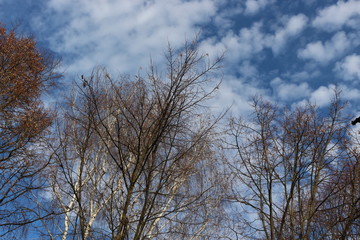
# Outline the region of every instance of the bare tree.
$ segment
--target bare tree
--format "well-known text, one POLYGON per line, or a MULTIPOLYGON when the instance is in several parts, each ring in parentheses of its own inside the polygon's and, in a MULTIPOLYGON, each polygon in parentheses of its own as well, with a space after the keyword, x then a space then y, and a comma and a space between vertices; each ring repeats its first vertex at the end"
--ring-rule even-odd
POLYGON ((219 68, 221 57, 211 61, 207 54, 199 54, 197 42, 185 43, 185 47, 176 53, 170 46, 166 55, 167 69, 166 78, 158 75, 154 65, 151 65, 147 77, 137 76, 133 79, 123 75, 119 80, 114 80, 104 69, 98 68, 88 77, 82 77, 82 85, 75 88, 73 96, 68 104, 69 110, 59 133, 58 144, 53 147, 54 151, 55 169, 53 176, 53 192, 54 198, 64 212, 62 221, 58 222, 59 229, 58 233, 65 239, 73 234, 75 239, 118 239, 167 239, 171 238, 192 239, 207 239, 214 235, 209 229, 216 223, 214 216, 215 210, 219 203, 218 195, 214 193, 221 188, 216 183, 216 136, 215 125, 219 119, 212 116, 205 106, 206 102, 217 88, 219 83, 213 83, 214 75, 219 68))
POLYGON ((322 194, 330 196, 320 209, 321 214, 316 217, 317 225, 320 230, 322 238, 327 239, 358 239, 360 235, 360 182, 359 141, 359 133, 349 129, 347 135, 343 140, 341 148, 343 149, 342 159, 338 163, 336 170, 336 173, 328 183, 322 194))
POLYGON ((0 147, 0 236, 5 235, 17 228, 37 220, 38 216, 33 211, 29 203, 24 204, 24 199, 31 197, 34 192, 43 185, 38 179, 39 174, 46 164, 39 150, 43 137, 51 123, 53 117, 50 111, 44 108, 40 99, 41 94, 60 76, 53 72, 57 62, 53 60, 49 54, 39 52, 34 39, 17 35, 14 31, 8 31, 0 24, 0 147))
POLYGON ((111 196, 112 193, 107 190, 105 186, 114 180, 114 176, 110 175, 112 170, 107 160, 108 156, 104 147, 101 143, 99 137, 95 134, 91 114, 93 114, 90 104, 82 101, 73 95, 69 101, 67 111, 58 119, 54 133, 54 139, 50 147, 52 155, 52 163, 50 167, 50 184, 51 188, 48 193, 50 202, 53 202, 57 215, 52 221, 47 220, 43 222, 46 227, 42 229, 42 234, 51 237, 51 239, 67 239, 72 236, 76 236, 82 239, 92 238, 95 230, 93 226, 95 219, 111 196))
POLYGON ((335 90, 335 96, 328 113, 328 117, 323 117, 315 106, 309 104, 303 107, 299 107, 294 110, 280 109, 258 98, 254 100, 253 106, 254 110, 253 121, 249 123, 234 119, 231 123, 231 132, 233 139, 231 146, 236 150, 236 158, 227 160, 232 182, 232 192, 228 198, 231 207, 238 212, 239 224, 231 229, 244 238, 253 239, 325 239, 319 226, 319 220, 327 201, 337 193, 336 191, 326 191, 329 185, 339 173, 338 164, 343 157, 340 143, 345 135, 345 125, 341 115, 343 107, 339 98, 339 93, 335 90))

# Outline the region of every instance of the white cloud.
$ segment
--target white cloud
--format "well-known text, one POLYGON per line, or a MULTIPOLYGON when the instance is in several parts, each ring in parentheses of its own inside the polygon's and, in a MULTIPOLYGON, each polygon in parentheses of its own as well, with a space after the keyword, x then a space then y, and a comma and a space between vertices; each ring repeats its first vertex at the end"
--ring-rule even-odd
POLYGON ((331 99, 332 99, 334 95, 334 92, 335 86, 331 84, 328 86, 320 86, 318 89, 311 93, 310 101, 311 103, 315 103, 317 106, 322 107, 329 105, 331 103, 331 99))
MULTIPOLYGON (((140 66, 147 66, 150 54, 156 61, 157 55, 161 55, 168 41, 175 47, 180 46, 184 41, 186 34, 188 39, 201 30, 199 24, 210 22, 211 18, 226 25, 226 30, 232 26, 224 17, 218 17, 219 10, 227 1, 215 0, 195 0, 191 1, 173 0, 138 0, 128 1, 102 0, 80 0, 76 1, 64 0, 50 0, 47 6, 53 20, 58 20, 63 23, 50 38, 50 48, 62 55, 71 55, 70 61, 65 63, 68 72, 87 72, 95 65, 104 65, 119 72, 132 72, 140 66)), ((272 34, 267 34, 262 31, 263 26, 262 22, 256 22, 249 28, 242 28, 237 34, 231 31, 221 32, 221 41, 207 40, 207 48, 227 49, 227 62, 237 64, 239 60, 249 59, 266 48, 270 48, 276 53, 281 51, 290 37, 298 35, 306 26, 307 18, 302 13, 288 18, 284 26, 278 29, 272 34)), ((234 2, 233 14, 238 14, 242 11, 250 14, 259 11, 273 2, 273 0, 247 0, 243 6, 234 2)), ((43 19, 36 19, 37 25, 41 28, 46 28, 48 25, 42 25, 43 19)))
MULTIPOLYGON (((50 28, 57 33, 50 35, 50 48, 62 55, 68 72, 78 74, 87 74, 98 64, 108 66, 112 71, 133 74, 140 66, 147 67, 150 55, 156 63, 162 56, 168 40, 174 47, 181 46, 185 39, 191 39, 194 34, 201 30, 200 25, 204 23, 214 24, 204 35, 216 33, 202 42, 201 49, 214 56, 226 50, 225 67, 226 74, 236 74, 236 77, 225 77, 220 91, 219 104, 220 108, 226 102, 234 102, 234 107, 244 109, 249 96, 261 92, 270 96, 271 90, 259 89, 262 76, 273 70, 269 75, 274 76, 277 64, 291 64, 287 73, 279 71, 279 75, 289 80, 274 79, 271 84, 276 100, 297 101, 303 98, 310 98, 322 104, 327 95, 326 86, 311 93, 311 81, 302 82, 321 74, 317 63, 325 64, 350 54, 350 49, 360 45, 359 37, 355 31, 345 32, 338 32, 331 38, 325 39, 326 35, 321 35, 323 41, 305 42, 302 49, 286 49, 290 42, 301 35, 301 43, 312 36, 302 34, 309 24, 309 18, 303 14, 291 15, 287 12, 281 12, 269 13, 264 18, 260 13, 269 11, 274 0, 248 0, 244 1, 228 0, 136 0, 129 1, 109 0, 49 0, 46 6, 50 21, 45 21, 40 17, 36 18, 36 23, 40 28, 49 29, 49 24, 60 24, 50 28), (276 55, 274 59, 279 63, 260 62, 270 60, 264 49, 272 51, 274 55, 287 51, 306 61, 302 69, 297 69, 298 64, 283 63, 284 59, 276 55), (265 22, 269 15, 273 14, 271 22, 265 22), (228 7, 228 2, 232 3, 231 8, 228 7), (257 16, 247 16, 257 14, 257 16)), ((336 29, 355 21, 358 14, 348 7, 359 5, 356 1, 338 3, 322 10, 312 23, 318 28, 328 28, 328 24, 332 24, 336 29), (331 23, 332 6, 343 13, 343 17, 335 16, 331 23)), ((359 77, 356 59, 349 56, 337 64, 336 71, 352 79, 359 77)), ((301 0, 312 3, 316 0, 301 0)))
POLYGON ((252 58, 256 54, 262 51, 266 46, 266 37, 261 30, 263 23, 257 22, 252 25, 252 28, 242 28, 238 34, 233 33, 235 32, 230 31, 220 40, 221 44, 226 50, 226 59, 229 64, 237 64, 241 60, 252 58))
POLYGON ((335 70, 342 79, 347 80, 360 80, 360 55, 353 54, 349 56, 348 56, 342 61, 337 63, 335 69, 335 70))
POLYGON ((285 46, 289 39, 296 36, 300 34, 306 26, 308 20, 306 16, 302 14, 300 14, 290 17, 286 17, 287 22, 284 27, 278 29, 273 33, 266 33, 262 31, 263 27, 264 27, 262 22, 256 22, 249 28, 242 28, 238 34, 231 31, 227 32, 227 33, 220 41, 222 45, 227 51, 227 60, 231 63, 238 63, 238 61, 251 58, 262 51, 266 48, 270 48, 273 50, 274 54, 278 54, 285 46))
POLYGON ((260 89, 248 84, 244 83, 243 79, 236 78, 233 76, 226 75, 217 95, 213 100, 213 104, 212 105, 215 111, 221 112, 227 107, 231 107, 231 113, 238 116, 246 116, 250 114, 253 110, 249 103, 250 103, 250 99, 256 95, 260 95, 266 97, 266 92, 264 89, 260 89))
POLYGON ((320 11, 318 15, 313 22, 313 26, 329 31, 338 30, 344 25, 351 27, 358 28, 360 27, 360 1, 356 0, 351 0, 346 2, 342 1, 339 1, 335 4, 325 8, 320 11))
POLYGON ((282 28, 276 31, 274 35, 270 37, 269 45, 272 49, 275 54, 279 53, 283 48, 289 38, 299 35, 303 30, 306 26, 308 19, 305 15, 301 14, 298 14, 287 19, 287 24, 282 28))
POLYGON ((305 48, 298 51, 298 57, 304 59, 308 59, 316 61, 322 64, 324 64, 342 55, 351 47, 352 43, 345 33, 341 31, 335 34, 332 39, 324 43, 320 41, 308 43, 305 48))
POLYGON ((244 79, 252 80, 256 80, 256 79, 258 76, 258 68, 252 64, 248 61, 243 61, 239 67, 238 71, 244 79))
POLYGON ((269 0, 246 0, 245 5, 245 9, 244 13, 250 15, 256 14, 258 12, 272 2, 269 0))
POLYGON ((317 89, 311 92, 308 98, 302 100, 298 102, 294 102, 292 105, 292 108, 305 106, 309 103, 314 104, 318 107, 324 107, 329 106, 334 96, 334 89, 336 88, 334 84, 330 84, 327 86, 321 86, 317 89))
POLYGON ((140 67, 148 64, 150 54, 155 60, 162 55, 168 41, 176 48, 184 42, 185 38, 192 39, 193 35, 200 31, 199 24, 209 21, 217 12, 215 1, 209 0, 184 1, 178 0, 138 0, 126 1, 104 0, 80 0, 76 1, 62 0, 53 0, 48 3, 47 7, 53 18, 63 22, 63 26, 50 38, 51 48, 63 55, 69 54, 73 56, 70 62, 65 63, 69 72, 88 72, 97 64, 105 65, 116 71, 125 72, 132 72, 140 67))
POLYGON ((305 69, 304 71, 296 72, 290 72, 286 73, 287 78, 288 78, 295 82, 309 81, 310 80, 321 75, 321 72, 315 68, 316 69, 305 69))
POLYGON ((201 44, 200 48, 201 50, 202 51, 209 54, 209 56, 214 57, 224 54, 225 50, 226 52, 226 47, 223 43, 218 41, 213 37, 212 38, 208 38, 202 41, 201 44))
POLYGON ((237 23, 233 20, 233 19, 242 14, 243 14, 244 10, 244 6, 243 6, 242 2, 241 2, 237 0, 217 0, 216 2, 219 10, 214 18, 214 23, 217 28, 218 33, 222 34, 225 33, 237 23), (220 6, 225 6, 227 5, 231 7, 222 7, 220 6))
POLYGON ((264 34, 261 30, 262 26, 262 23, 258 22, 257 22, 249 29, 250 28, 245 28, 241 29, 239 35, 237 39, 239 50, 239 51, 240 56, 251 56, 252 54, 260 52, 264 47, 266 43, 266 39, 264 34))
POLYGON ((297 100, 308 97, 310 95, 310 91, 308 83, 304 82, 299 84, 292 83, 288 83, 281 79, 281 78, 277 77, 271 81, 271 85, 273 89, 274 94, 281 100, 284 101, 290 101, 297 100))
POLYGON ((289 20, 287 25, 285 29, 288 35, 296 35, 300 33, 304 28, 307 22, 308 18, 303 14, 297 14, 299 15, 292 16, 289 20))
POLYGON ((342 98, 345 100, 349 100, 349 101, 353 100, 357 100, 357 102, 360 98, 360 90, 355 88, 352 88, 348 86, 341 84, 339 86, 339 90, 340 88, 342 92, 341 97, 342 98))

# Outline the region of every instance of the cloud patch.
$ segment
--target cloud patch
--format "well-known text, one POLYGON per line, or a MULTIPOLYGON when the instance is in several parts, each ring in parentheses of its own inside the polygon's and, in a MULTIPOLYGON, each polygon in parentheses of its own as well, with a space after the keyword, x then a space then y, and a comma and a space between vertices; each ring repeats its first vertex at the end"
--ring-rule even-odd
POLYGON ((253 15, 257 13, 262 9, 266 7, 266 6, 272 2, 271 0, 246 0, 245 4, 245 8, 244 13, 248 15, 253 15))
POLYGON ((319 107, 323 107, 327 106, 331 103, 332 97, 333 99, 334 93, 335 85, 331 84, 327 86, 321 86, 313 92, 311 93, 310 102, 314 103, 319 107))
POLYGON ((185 38, 192 39, 195 34, 200 31, 200 25, 209 21, 211 17, 215 15, 217 11, 215 1, 203 0, 192 1, 170 0, 143 1, 141 0, 125 1, 103 0, 100 5, 98 0, 80 0, 76 1, 62 0, 51 0, 47 6, 48 12, 52 14, 52 18, 63 23, 49 39, 50 47, 62 55, 73 55, 67 63, 67 72, 87 72, 95 65, 105 65, 120 72, 134 72, 140 66, 148 65, 149 55, 157 59, 157 55, 161 56, 168 41, 176 48, 184 42, 185 38))
POLYGON ((281 78, 277 77, 271 81, 271 85, 275 96, 281 100, 282 101, 288 101, 288 102, 305 98, 309 96, 310 95, 310 91, 308 83, 304 82, 299 84, 292 83, 288 83, 281 79, 281 78))
POLYGON ((252 98, 257 95, 264 96, 264 98, 267 98, 266 90, 258 88, 246 83, 240 78, 236 78, 230 75, 226 75, 220 87, 219 92, 213 100, 213 104, 212 105, 213 109, 219 112, 224 111, 227 107, 231 107, 230 112, 235 115, 244 116, 249 115, 253 110, 250 104, 252 98))
POLYGON ((360 1, 356 0, 351 0, 346 2, 342 1, 339 1, 335 4, 327 7, 319 11, 318 16, 314 19, 313 24, 314 27, 319 28, 323 30, 330 31, 335 31, 339 29, 344 25, 348 27, 359 29, 360 27, 360 1))
POLYGON ((290 39, 300 34, 306 27, 309 18, 302 14, 298 14, 290 17, 286 17, 286 24, 283 26, 276 29, 273 33, 269 32, 267 33, 263 31, 265 27, 262 21, 254 23, 250 28, 241 28, 238 34, 232 31, 228 31, 224 37, 222 37, 220 41, 222 46, 227 50, 227 60, 232 63, 237 63, 242 60, 247 60, 253 58, 256 54, 260 53, 266 48, 272 50, 275 55, 283 50, 290 39))
POLYGON ((298 57, 302 59, 315 61, 321 64, 325 64, 334 59, 342 55, 352 46, 352 42, 348 37, 345 32, 342 31, 337 33, 328 41, 324 42, 318 41, 309 43, 302 49, 298 50, 298 57))
POLYGON ((288 19, 287 20, 287 24, 282 28, 281 28, 274 33, 274 35, 269 37, 269 41, 268 42, 274 53, 277 54, 281 51, 289 39, 290 38, 298 35, 303 31, 306 26, 308 19, 304 14, 297 14, 299 15, 292 16, 288 19))
POLYGON ((345 80, 360 80, 360 55, 353 54, 348 56, 342 61, 337 63, 335 69, 336 72, 338 73, 339 77, 345 80))
POLYGON ((263 24, 260 22, 256 22, 249 28, 242 28, 237 35, 234 31, 229 31, 226 35, 221 38, 220 43, 226 50, 226 60, 232 65, 237 64, 241 60, 250 59, 263 50, 266 46, 267 39, 265 34, 262 31, 263 24))

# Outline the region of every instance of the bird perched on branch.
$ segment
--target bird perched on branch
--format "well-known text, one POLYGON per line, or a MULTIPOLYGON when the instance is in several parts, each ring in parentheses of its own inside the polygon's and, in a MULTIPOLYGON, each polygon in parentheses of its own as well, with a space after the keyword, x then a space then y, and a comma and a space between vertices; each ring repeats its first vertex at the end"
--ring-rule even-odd
POLYGON ((357 118, 350 123, 353 125, 357 125, 355 124, 360 123, 360 117, 357 118))

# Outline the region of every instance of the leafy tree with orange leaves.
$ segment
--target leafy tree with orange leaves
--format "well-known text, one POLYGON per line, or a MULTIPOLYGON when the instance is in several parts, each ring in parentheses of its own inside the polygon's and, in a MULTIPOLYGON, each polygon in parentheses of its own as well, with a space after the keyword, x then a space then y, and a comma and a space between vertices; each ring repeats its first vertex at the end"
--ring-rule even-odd
POLYGON ((14 30, 8 31, 0 24, 0 229, 0 236, 6 234, 18 227, 34 221, 38 218, 36 215, 29 214, 32 210, 28 208, 29 204, 25 202, 24 198, 33 193, 32 191, 40 187, 37 177, 46 164, 41 158, 39 148, 41 145, 41 140, 52 121, 52 113, 44 107, 40 98, 43 92, 61 76, 53 71, 58 62, 53 59, 50 54, 40 52, 36 45, 36 41, 30 37, 19 36, 14 30))

